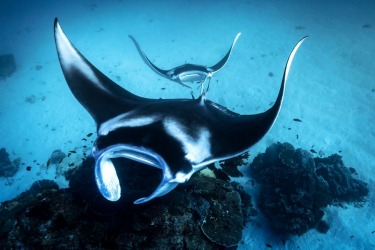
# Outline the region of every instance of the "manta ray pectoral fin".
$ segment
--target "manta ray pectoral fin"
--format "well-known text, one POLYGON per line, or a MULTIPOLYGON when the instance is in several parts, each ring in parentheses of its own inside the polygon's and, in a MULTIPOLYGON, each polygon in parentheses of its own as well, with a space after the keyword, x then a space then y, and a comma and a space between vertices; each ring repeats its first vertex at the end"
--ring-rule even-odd
POLYGON ((290 69, 292 62, 297 51, 301 45, 308 37, 309 36, 305 36, 297 43, 290 54, 285 67, 283 78, 283 82, 284 84, 287 80, 287 79, 290 69))
POLYGON ((272 107, 271 107, 266 111, 259 114, 246 116, 249 118, 248 123, 249 128, 252 124, 254 126, 253 128, 256 133, 254 132, 251 140, 253 141, 252 145, 259 141, 271 128, 276 120, 282 105, 286 83, 289 73, 292 62, 297 51, 303 42, 307 37, 307 36, 301 39, 294 47, 289 56, 286 64, 284 70, 282 81, 277 98, 275 102, 272 107))
POLYGON ((135 95, 121 87, 111 80, 101 72, 84 57, 74 46, 69 40, 63 31, 59 23, 57 17, 54 22, 54 34, 56 47, 61 67, 67 83, 74 96, 91 115, 94 119, 97 125, 111 118, 134 108, 134 104, 138 102, 146 102, 147 99, 135 95))
POLYGON ((225 56, 216 64, 207 68, 213 73, 214 73, 220 70, 225 65, 229 58, 236 43, 241 34, 242 33, 238 33, 235 38, 231 46, 231 47, 225 56))
POLYGON ((141 48, 139 44, 133 36, 129 35, 129 38, 132 40, 136 47, 138 52, 140 55, 143 61, 153 70, 160 75, 167 78, 171 80, 171 78, 168 74, 169 70, 164 70, 159 68, 151 62, 141 48))

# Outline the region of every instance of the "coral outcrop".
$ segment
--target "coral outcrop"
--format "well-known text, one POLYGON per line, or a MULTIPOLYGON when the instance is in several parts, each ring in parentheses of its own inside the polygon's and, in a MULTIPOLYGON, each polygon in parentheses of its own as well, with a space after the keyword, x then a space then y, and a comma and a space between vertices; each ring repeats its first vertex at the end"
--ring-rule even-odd
POLYGON ((57 190, 53 183, 45 181, 34 184, 30 190, 12 201, 4 202, 0 208, 0 245, 8 249, 23 248, 38 248, 75 249, 87 248, 94 249, 110 249, 114 248, 131 249, 234 249, 241 239, 243 226, 253 211, 250 197, 244 192, 239 184, 197 174, 192 177, 189 182, 179 186, 171 193, 147 203, 139 205, 133 205, 134 198, 140 198, 143 193, 152 192, 149 186, 157 185, 160 177, 159 170, 136 163, 119 159, 114 159, 123 188, 123 197, 117 202, 111 202, 104 199, 98 191, 93 176, 93 158, 88 158, 83 162, 82 166, 66 174, 70 184, 70 188, 57 190))
POLYGON ((15 175, 19 168, 20 162, 20 158, 14 159, 16 160, 11 161, 9 157, 9 154, 7 153, 5 148, 1 148, 0 151, 0 177, 11 177, 15 175))
POLYGON ((256 156, 250 167, 250 172, 252 176, 260 185, 258 200, 258 206, 269 220, 273 228, 282 233, 301 235, 316 226, 320 232, 327 232, 329 225, 321 220, 324 214, 324 209, 327 205, 334 204, 340 204, 348 202, 363 202, 368 193, 367 184, 360 180, 354 178, 355 171, 345 167, 340 155, 333 155, 326 158, 314 158, 310 152, 300 149, 296 149, 289 143, 274 144, 267 148, 266 152, 256 156))

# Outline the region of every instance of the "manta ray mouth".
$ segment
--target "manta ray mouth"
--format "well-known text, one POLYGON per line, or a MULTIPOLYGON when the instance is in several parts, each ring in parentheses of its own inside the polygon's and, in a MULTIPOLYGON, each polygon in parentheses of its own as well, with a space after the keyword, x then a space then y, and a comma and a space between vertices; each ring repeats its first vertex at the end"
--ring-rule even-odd
MULTIPOLYGON (((149 196, 138 199, 133 204, 138 204, 146 202, 152 199, 166 194, 175 188, 179 184, 174 180, 169 168, 161 156, 154 152, 145 148, 124 144, 116 144, 98 151, 94 146, 93 153, 95 160, 95 178, 97 186, 101 194, 109 201, 118 201, 121 197, 121 187, 119 178, 115 166, 114 161, 118 158, 123 158, 162 170, 162 177, 160 183, 156 188, 149 196)), ((145 171, 145 169, 138 169, 138 171, 145 171)), ((147 179, 142 180, 147 183, 147 179)))

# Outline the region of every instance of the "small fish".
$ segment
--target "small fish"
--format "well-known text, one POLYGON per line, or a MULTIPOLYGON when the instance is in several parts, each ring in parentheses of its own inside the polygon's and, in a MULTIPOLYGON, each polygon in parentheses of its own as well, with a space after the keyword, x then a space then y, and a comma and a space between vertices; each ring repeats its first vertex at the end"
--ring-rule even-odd
POLYGON ((300 122, 301 122, 303 121, 297 118, 294 118, 293 121, 300 122))
POLYGON ((299 139, 299 135, 297 133, 296 138, 299 139))
POLYGON ((86 137, 91 137, 93 134, 94 133, 90 133, 86 135, 88 136, 86 137))
POLYGON ((35 160, 32 162, 35 163, 37 161, 35 160))
POLYGON ((87 141, 87 139, 86 138, 82 138, 83 141, 87 141))
POLYGON ((48 167, 49 167, 51 162, 49 158, 46 164, 47 166, 48 167))
POLYGON ((67 157, 70 157, 71 153, 68 153, 67 157))
POLYGON ((69 163, 68 165, 69 167, 74 166, 74 163, 69 163))
POLYGON ((62 158, 59 162, 58 164, 62 164, 60 163, 62 162, 64 158, 62 158))
POLYGON ((86 144, 85 146, 84 144, 83 148, 87 148, 86 144))
POLYGON ((272 245, 271 244, 265 243, 266 247, 268 248, 272 248, 272 245))
POLYGON ((317 153, 314 149, 310 149, 310 152, 313 153, 317 153))
POLYGON ((31 170, 31 166, 27 166, 26 169, 28 171, 30 171, 31 170))
POLYGON ((282 242, 285 247, 286 242, 283 238, 282 242))
POLYGON ((375 230, 370 233, 374 234, 375 232, 375 230))
POLYGON ((354 238, 353 234, 351 237, 350 235, 350 238, 354 238))
POLYGON ((72 150, 68 151, 71 153, 76 153, 76 151, 72 150))

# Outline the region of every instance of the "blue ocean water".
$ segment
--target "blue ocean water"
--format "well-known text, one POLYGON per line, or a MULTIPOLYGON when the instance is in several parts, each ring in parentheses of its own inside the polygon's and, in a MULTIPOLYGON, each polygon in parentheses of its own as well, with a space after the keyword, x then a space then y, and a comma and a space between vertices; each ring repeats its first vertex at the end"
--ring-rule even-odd
MULTIPOLYGON (((375 172, 375 130, 375 72, 375 1, 244 1, 185 1, 181 0, 155 1, 13 1, 3 0, 0 4, 0 55, 14 55, 15 69, 0 65, 0 148, 5 148, 10 160, 19 162, 19 169, 13 177, 0 177, 0 201, 10 200, 30 187, 34 181, 47 178, 55 180, 62 188, 68 185, 61 172, 79 164, 90 153, 96 130, 94 121, 74 97, 67 86, 59 64, 53 37, 53 19, 58 17, 64 30, 73 43, 97 68, 127 90, 147 98, 191 98, 190 90, 156 74, 143 62, 128 35, 134 35, 151 61, 165 70, 186 63, 213 65, 224 56, 238 31, 242 33, 227 64, 213 77, 207 97, 235 112, 252 114, 267 110, 276 98, 287 58, 295 43, 305 36, 310 36, 297 53, 290 72, 282 109, 272 129, 251 151, 251 160, 273 142, 289 142, 296 146, 325 155, 340 153, 346 165, 356 168, 359 179, 368 183, 370 194, 366 206, 339 211, 331 207, 327 213, 333 225, 329 234, 316 236, 312 232, 294 240, 289 249, 301 248, 308 249, 327 248, 333 244, 343 249, 373 249, 374 243, 375 217, 371 214, 375 206, 374 186, 375 172), (71 158, 51 165, 50 159, 54 150, 60 150, 71 158)), ((244 231, 243 242, 240 247, 244 249, 255 249, 274 239, 251 224, 244 231)), ((273 247, 287 248, 275 240, 273 247)), ((194 87, 195 96, 200 90, 194 87)))

